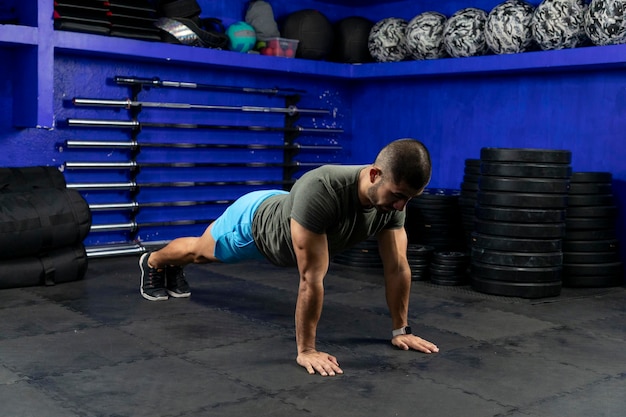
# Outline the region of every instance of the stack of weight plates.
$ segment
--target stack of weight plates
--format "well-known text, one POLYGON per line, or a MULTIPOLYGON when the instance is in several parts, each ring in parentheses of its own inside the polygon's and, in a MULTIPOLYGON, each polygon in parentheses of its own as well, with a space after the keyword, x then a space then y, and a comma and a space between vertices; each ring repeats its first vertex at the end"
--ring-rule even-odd
POLYGON ((526 298, 539 298, 559 295, 561 290, 563 261, 562 242, 565 232, 565 212, 567 205, 569 178, 571 174, 571 152, 562 150, 500 148, 482 148, 481 153, 481 174, 477 199, 475 229, 472 239, 471 258, 471 286, 478 291, 493 294, 526 298))
POLYGON ((432 246, 421 245, 417 244, 409 244, 407 250, 407 257, 411 270, 411 276, 413 281, 425 281, 429 279, 429 270, 434 249, 432 246))
POLYGON ((475 210, 479 179, 480 177, 480 159, 466 159, 465 164, 463 180, 461 184, 461 189, 459 203, 462 219, 463 227, 465 234, 467 248, 471 245, 471 234, 474 230, 475 210))
POLYGON ((405 228, 407 232, 409 243, 431 246, 440 251, 449 250, 463 250, 466 246, 459 203, 460 190, 444 189, 426 189, 422 194, 409 201, 406 208, 406 215, 405 228))
POLYGON ((574 172, 571 178, 566 221, 566 232, 563 249, 564 255, 563 284, 570 287, 605 287, 622 285, 624 269, 618 251, 618 242, 615 229, 617 210, 612 192, 612 174, 608 172, 574 172))
POLYGON ((468 269, 470 257, 466 252, 456 252, 445 251, 434 253, 430 266, 430 281, 435 284, 452 286, 468 284, 468 269))
POLYGON ((365 241, 361 242, 349 249, 341 253, 334 256, 333 261, 336 263, 347 266, 366 268, 382 268, 382 261, 379 254, 377 241, 374 237, 365 241))

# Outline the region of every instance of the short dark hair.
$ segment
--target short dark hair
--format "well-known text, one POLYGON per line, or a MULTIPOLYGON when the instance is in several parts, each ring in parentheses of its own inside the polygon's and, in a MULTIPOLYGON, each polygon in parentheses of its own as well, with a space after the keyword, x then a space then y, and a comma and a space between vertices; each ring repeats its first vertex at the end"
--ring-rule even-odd
POLYGON ((417 190, 423 189, 430 182, 432 171, 431 158, 428 150, 424 144, 418 140, 407 138, 396 140, 386 145, 379 153, 374 163, 382 170, 383 174, 387 173, 391 175, 392 179, 395 183, 403 183, 417 190))

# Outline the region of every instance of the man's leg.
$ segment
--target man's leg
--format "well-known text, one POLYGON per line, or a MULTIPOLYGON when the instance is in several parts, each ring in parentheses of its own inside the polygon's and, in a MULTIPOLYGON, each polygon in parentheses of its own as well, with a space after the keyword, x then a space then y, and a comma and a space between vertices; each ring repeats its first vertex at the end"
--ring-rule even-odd
POLYGON ((150 267, 159 268, 163 268, 170 265, 177 266, 184 266, 193 263, 201 264, 220 261, 214 257, 215 245, 215 241, 210 231, 211 231, 213 224, 211 224, 200 237, 187 237, 175 239, 161 249, 151 253, 148 259, 148 263, 150 267))
POLYGON ((141 279, 140 292, 143 297, 151 301, 160 301, 169 299, 167 295, 178 298, 189 297, 191 293, 183 271, 184 266, 191 263, 199 263, 220 262, 214 257, 215 241, 211 234, 212 223, 205 231, 201 237, 187 237, 175 239, 160 250, 144 254, 140 259, 141 279))

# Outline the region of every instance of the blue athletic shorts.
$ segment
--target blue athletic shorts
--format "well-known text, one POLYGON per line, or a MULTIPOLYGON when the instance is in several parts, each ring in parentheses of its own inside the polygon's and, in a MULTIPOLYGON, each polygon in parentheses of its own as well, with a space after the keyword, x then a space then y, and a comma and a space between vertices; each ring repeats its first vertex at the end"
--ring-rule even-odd
POLYGON ((221 261, 225 263, 233 263, 244 260, 265 259, 257 248, 252 235, 252 225, 254 213, 262 202, 266 199, 274 195, 287 193, 286 191, 278 190, 264 190, 253 192, 246 194, 238 199, 230 206, 223 213, 212 225, 211 234, 216 242, 214 256, 221 261))

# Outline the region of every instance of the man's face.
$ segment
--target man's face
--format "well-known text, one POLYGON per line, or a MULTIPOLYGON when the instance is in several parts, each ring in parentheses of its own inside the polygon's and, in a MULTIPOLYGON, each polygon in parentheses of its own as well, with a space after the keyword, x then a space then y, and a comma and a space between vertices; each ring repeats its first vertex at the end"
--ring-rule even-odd
POLYGON ((367 194, 370 202, 379 212, 389 212, 394 210, 403 211, 410 199, 420 194, 424 190, 414 190, 402 183, 396 184, 388 178, 384 178, 382 175, 378 175, 373 183, 368 190, 367 194))

